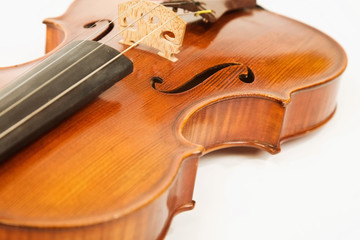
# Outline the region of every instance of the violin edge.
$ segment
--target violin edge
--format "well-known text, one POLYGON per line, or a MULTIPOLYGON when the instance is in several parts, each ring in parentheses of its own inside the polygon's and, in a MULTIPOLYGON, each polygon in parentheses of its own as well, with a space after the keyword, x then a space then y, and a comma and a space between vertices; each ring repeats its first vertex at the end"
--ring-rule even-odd
MULTIPOLYGON (((287 140, 292 138, 297 137, 307 132, 312 130, 313 129, 309 129, 304 132, 292 135, 288 135, 281 139, 280 138, 281 143, 283 141, 287 141, 287 140)), ((319 83, 318 86, 313 85, 315 86, 308 87, 308 89, 319 87, 323 86, 323 84, 328 83, 332 83, 334 79, 326 79, 328 80, 324 80, 324 82, 319 83)), ((302 91, 306 91, 306 89, 299 89, 293 92, 294 93, 300 92, 302 91)), ((331 118, 332 115, 330 115, 327 120, 319 125, 320 126, 322 125, 331 118)), ((341 73, 338 74, 340 75, 342 73, 345 68, 345 65, 344 68, 341 73)), ((332 114, 334 113, 335 109, 333 109, 332 114)), ((223 147, 220 147, 216 149, 219 149, 223 147)), ((0 240, 1 238, 1 233, 0 235, 0 240)), ((315 128, 317 128, 316 126, 315 128)))
MULTIPOLYGON (((21 226, 0 220, 0 239, 14 240, 21 236, 36 236, 36 239, 75 239, 98 239, 98 234, 105 232, 109 232, 109 234, 115 236, 109 236, 105 239, 116 239, 119 234, 140 225, 136 221, 136 219, 151 218, 155 216, 152 212, 162 212, 163 214, 156 214, 157 218, 162 218, 162 220, 149 220, 157 223, 157 227, 151 226, 151 228, 144 231, 139 231, 147 234, 147 236, 157 236, 149 239, 161 239, 165 236, 168 229, 174 216, 183 211, 190 210, 195 206, 192 197, 195 180, 198 161, 200 155, 189 155, 182 160, 178 170, 174 179, 169 187, 152 201, 130 213, 100 222, 94 222, 89 224, 54 226, 21 226), (187 194, 178 195, 177 192, 186 190, 187 194), (164 214, 164 206, 168 206, 168 212, 164 214), (176 203, 170 208, 168 203, 176 203), (139 214, 144 216, 139 218, 139 214), (78 238, 73 236, 82 236, 78 238)), ((285 135, 279 139, 279 144, 288 140, 299 137, 322 126, 331 119, 335 112, 336 106, 335 101, 324 111, 330 114, 319 123, 293 135, 285 135)), ((215 145, 204 149, 200 154, 203 155, 215 150, 231 147, 244 146, 248 146, 262 148, 258 143, 240 142, 223 143, 216 146, 215 145)), ((326 84, 325 88, 319 87, 308 89, 307 94, 313 94, 319 90, 327 95, 331 92, 336 92, 339 82, 337 77, 336 81, 330 82, 335 84, 326 84)), ((293 106, 298 104, 305 99, 309 99, 309 95, 301 95, 301 101, 293 106)), ((143 236, 145 238, 133 238, 136 239, 148 239, 143 236)), ((289 116, 287 121, 292 120, 289 116)))

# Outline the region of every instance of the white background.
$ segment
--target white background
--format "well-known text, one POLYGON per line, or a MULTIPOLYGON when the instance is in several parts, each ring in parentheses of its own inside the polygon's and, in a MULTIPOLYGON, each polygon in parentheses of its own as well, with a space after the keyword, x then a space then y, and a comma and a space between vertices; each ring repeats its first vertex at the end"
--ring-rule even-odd
MULTIPOLYGON (((299 20, 316 27, 336 39, 346 50, 349 60, 349 65, 343 76, 338 99, 338 109, 336 115, 328 124, 317 131, 298 140, 283 144, 281 153, 273 156, 263 151, 237 148, 216 152, 204 157, 200 160, 194 195, 197 204, 194 210, 176 216, 169 230, 166 240, 203 239, 212 240, 225 239, 262 240, 266 239, 287 240, 320 239, 333 240, 337 239, 360 240, 360 159, 359 155, 360 117, 359 109, 360 99, 360 2, 356 0, 304 0, 300 1, 278 0, 257 0, 259 4, 267 9, 299 20)), ((3 1, 0 6, 0 66, 4 66, 27 61, 42 55, 45 43, 45 27, 40 24, 43 18, 57 16, 64 12, 72 0, 3 1)))

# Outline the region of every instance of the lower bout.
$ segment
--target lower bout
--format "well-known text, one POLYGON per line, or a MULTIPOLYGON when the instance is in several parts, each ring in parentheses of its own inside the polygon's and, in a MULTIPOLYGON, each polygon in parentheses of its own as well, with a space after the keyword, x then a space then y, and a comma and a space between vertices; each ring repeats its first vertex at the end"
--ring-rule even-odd
POLYGON ((154 199, 146 205, 121 217, 115 219, 83 226, 68 226, 49 228, 22 226, 13 226, 0 224, 0 240, 71 240, 98 240, 102 239, 111 240, 151 240, 164 238, 170 225, 172 218, 177 214, 181 212, 193 209, 195 204, 192 198, 197 168, 198 162, 198 156, 190 156, 182 161, 176 176, 174 180, 166 190, 158 197, 154 196, 154 199))

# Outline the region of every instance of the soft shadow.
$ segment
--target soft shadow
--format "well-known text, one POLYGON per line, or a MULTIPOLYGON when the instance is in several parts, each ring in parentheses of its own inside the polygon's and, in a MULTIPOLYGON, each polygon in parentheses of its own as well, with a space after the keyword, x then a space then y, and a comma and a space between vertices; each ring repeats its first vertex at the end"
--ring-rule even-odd
POLYGON ((223 158, 232 158, 240 161, 243 160, 266 160, 271 157, 271 154, 263 150, 251 147, 231 147, 227 148, 218 150, 208 153, 202 157, 201 157, 199 161, 201 164, 208 163, 220 163, 223 158))

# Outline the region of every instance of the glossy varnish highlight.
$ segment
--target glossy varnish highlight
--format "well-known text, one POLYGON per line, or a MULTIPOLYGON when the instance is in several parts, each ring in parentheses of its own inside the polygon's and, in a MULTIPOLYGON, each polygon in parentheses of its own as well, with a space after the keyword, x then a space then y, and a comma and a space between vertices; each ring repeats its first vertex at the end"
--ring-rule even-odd
MULTIPOLYGON (((192 196, 198 157, 210 151, 225 147, 242 145, 259 147, 273 153, 280 151, 280 141, 300 135, 325 123, 335 111, 338 76, 345 70, 346 58, 341 47, 329 37, 306 25, 261 9, 229 12, 212 25, 199 22, 188 24, 182 50, 177 56, 179 61, 175 63, 165 60, 141 45, 125 55, 134 62, 134 73, 123 80, 107 91, 91 104, 64 122, 57 128, 0 166, 0 239, 87 239, 149 239, 162 238, 172 217, 176 212, 193 208, 192 196), (177 88, 207 69, 225 63, 235 63, 220 70, 198 85, 180 93, 170 94, 161 92, 177 88), (244 83, 239 78, 239 74, 247 74, 246 65, 256 76, 253 83, 244 83), (157 91, 151 86, 152 77, 160 77, 165 82, 156 84, 157 91)), ((116 15, 116 1, 77 0, 64 16, 46 21, 49 27, 47 50, 66 44, 85 25, 96 20, 116 15), (94 10, 82 11, 85 6, 94 10)), ((0 74, 2 86, 12 81, 17 74, 34 64, 30 63, 16 68, 1 69, 0 74)), ((121 51, 124 47, 116 39, 108 44, 121 51)), ((110 38, 111 34, 100 40, 105 41, 110 38)))

